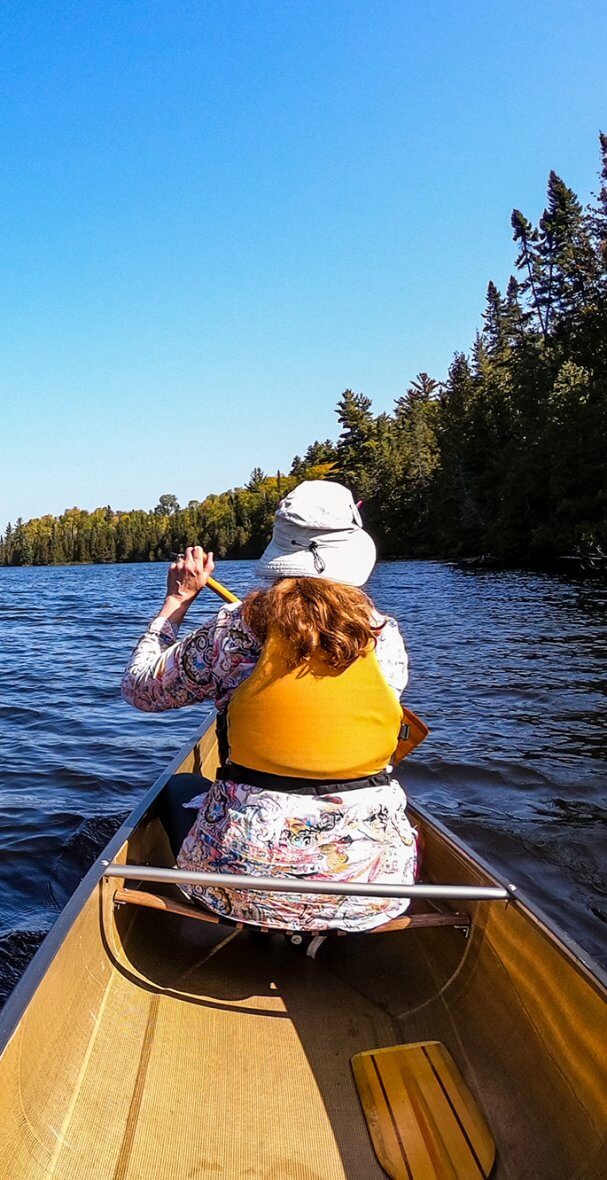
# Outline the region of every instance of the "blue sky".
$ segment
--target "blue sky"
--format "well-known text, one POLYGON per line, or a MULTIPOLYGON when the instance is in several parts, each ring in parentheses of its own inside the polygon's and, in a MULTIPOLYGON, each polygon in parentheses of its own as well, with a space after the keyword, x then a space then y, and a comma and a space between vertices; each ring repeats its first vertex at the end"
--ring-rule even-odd
POLYGON ((504 287, 515 259, 508 218, 514 205, 535 220, 543 208, 548 170, 553 167, 586 201, 596 186, 599 128, 607 130, 607 5, 592 0, 497 4, 470 0, 227 0, 29 1, 0 9, 0 257, 0 383, 4 440, 0 473, 0 524, 72 506, 152 507, 162 492, 173 491, 182 502, 244 482, 254 465, 275 472, 316 437, 336 436, 335 402, 346 386, 372 395, 376 409, 387 409, 421 368, 443 378, 454 350, 469 347, 480 318, 488 279, 504 287))

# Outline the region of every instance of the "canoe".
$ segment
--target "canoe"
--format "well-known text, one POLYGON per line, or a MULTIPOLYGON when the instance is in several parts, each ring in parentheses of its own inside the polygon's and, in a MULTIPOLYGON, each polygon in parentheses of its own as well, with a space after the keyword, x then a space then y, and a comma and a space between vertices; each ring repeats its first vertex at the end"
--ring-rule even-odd
POLYGON ((217 759, 211 721, 163 773, 90 870, 32 961, 0 1017, 0 1176, 13 1180, 368 1180, 388 1175, 413 1180, 464 1180, 490 1174, 498 1180, 598 1180, 607 1176, 606 980, 582 951, 559 933, 473 853, 421 808, 411 809, 425 839, 424 883, 462 885, 470 896, 489 889, 495 899, 414 900, 409 927, 379 934, 331 936, 313 960, 282 935, 265 936, 229 924, 199 920, 172 884, 136 884, 121 866, 171 867, 168 842, 156 813, 157 798, 170 774, 180 770, 213 775, 217 759), (168 910, 117 901, 134 887, 168 910))

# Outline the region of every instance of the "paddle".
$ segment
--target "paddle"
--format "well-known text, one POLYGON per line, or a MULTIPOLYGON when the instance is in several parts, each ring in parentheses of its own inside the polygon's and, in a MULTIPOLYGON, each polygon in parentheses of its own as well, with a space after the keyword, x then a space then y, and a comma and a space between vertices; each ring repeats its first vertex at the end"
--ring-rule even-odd
POLYGON ((206 585, 216 593, 221 598, 226 602, 231 603, 236 603, 240 601, 238 597, 225 587, 219 582, 213 578, 209 577, 206 585))
MULTIPOLYGON (((205 584, 227 603, 238 603, 240 599, 215 579, 210 576, 205 584)), ((174 560, 183 559, 185 554, 174 552, 171 555, 174 560)))
MULTIPOLYGON (((421 719, 411 710, 403 705, 403 719, 398 742, 393 758, 394 765, 398 764, 401 760, 413 751, 428 735, 429 729, 421 719)), ((238 603, 240 599, 214 578, 209 577, 206 585, 225 601, 231 603, 238 603)))

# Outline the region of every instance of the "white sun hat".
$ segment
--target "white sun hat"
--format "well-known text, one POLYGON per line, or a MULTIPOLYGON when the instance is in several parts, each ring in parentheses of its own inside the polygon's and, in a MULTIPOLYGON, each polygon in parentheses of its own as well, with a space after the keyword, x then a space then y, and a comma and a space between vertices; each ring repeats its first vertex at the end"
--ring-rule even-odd
POLYGON ((304 577, 321 578, 360 587, 368 580, 376 562, 376 549, 373 540, 363 529, 360 514, 351 494, 343 485, 322 480, 303 481, 281 501, 276 511, 272 539, 257 564, 256 571, 260 578, 271 581, 284 577, 304 577))

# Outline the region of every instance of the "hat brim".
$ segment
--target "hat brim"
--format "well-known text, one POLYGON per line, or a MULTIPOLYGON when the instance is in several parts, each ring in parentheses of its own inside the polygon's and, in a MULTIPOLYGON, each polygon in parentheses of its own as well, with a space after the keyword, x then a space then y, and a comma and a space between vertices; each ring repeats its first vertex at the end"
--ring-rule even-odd
POLYGON ((285 577, 307 577, 333 581, 358 587, 363 586, 370 577, 376 562, 376 547, 370 535, 361 529, 355 529, 346 536, 341 537, 338 544, 324 545, 319 534, 316 555, 308 548, 284 547, 273 538, 257 563, 256 574, 260 579, 272 581, 285 577), (319 556, 324 564, 324 569, 318 570, 319 556))

